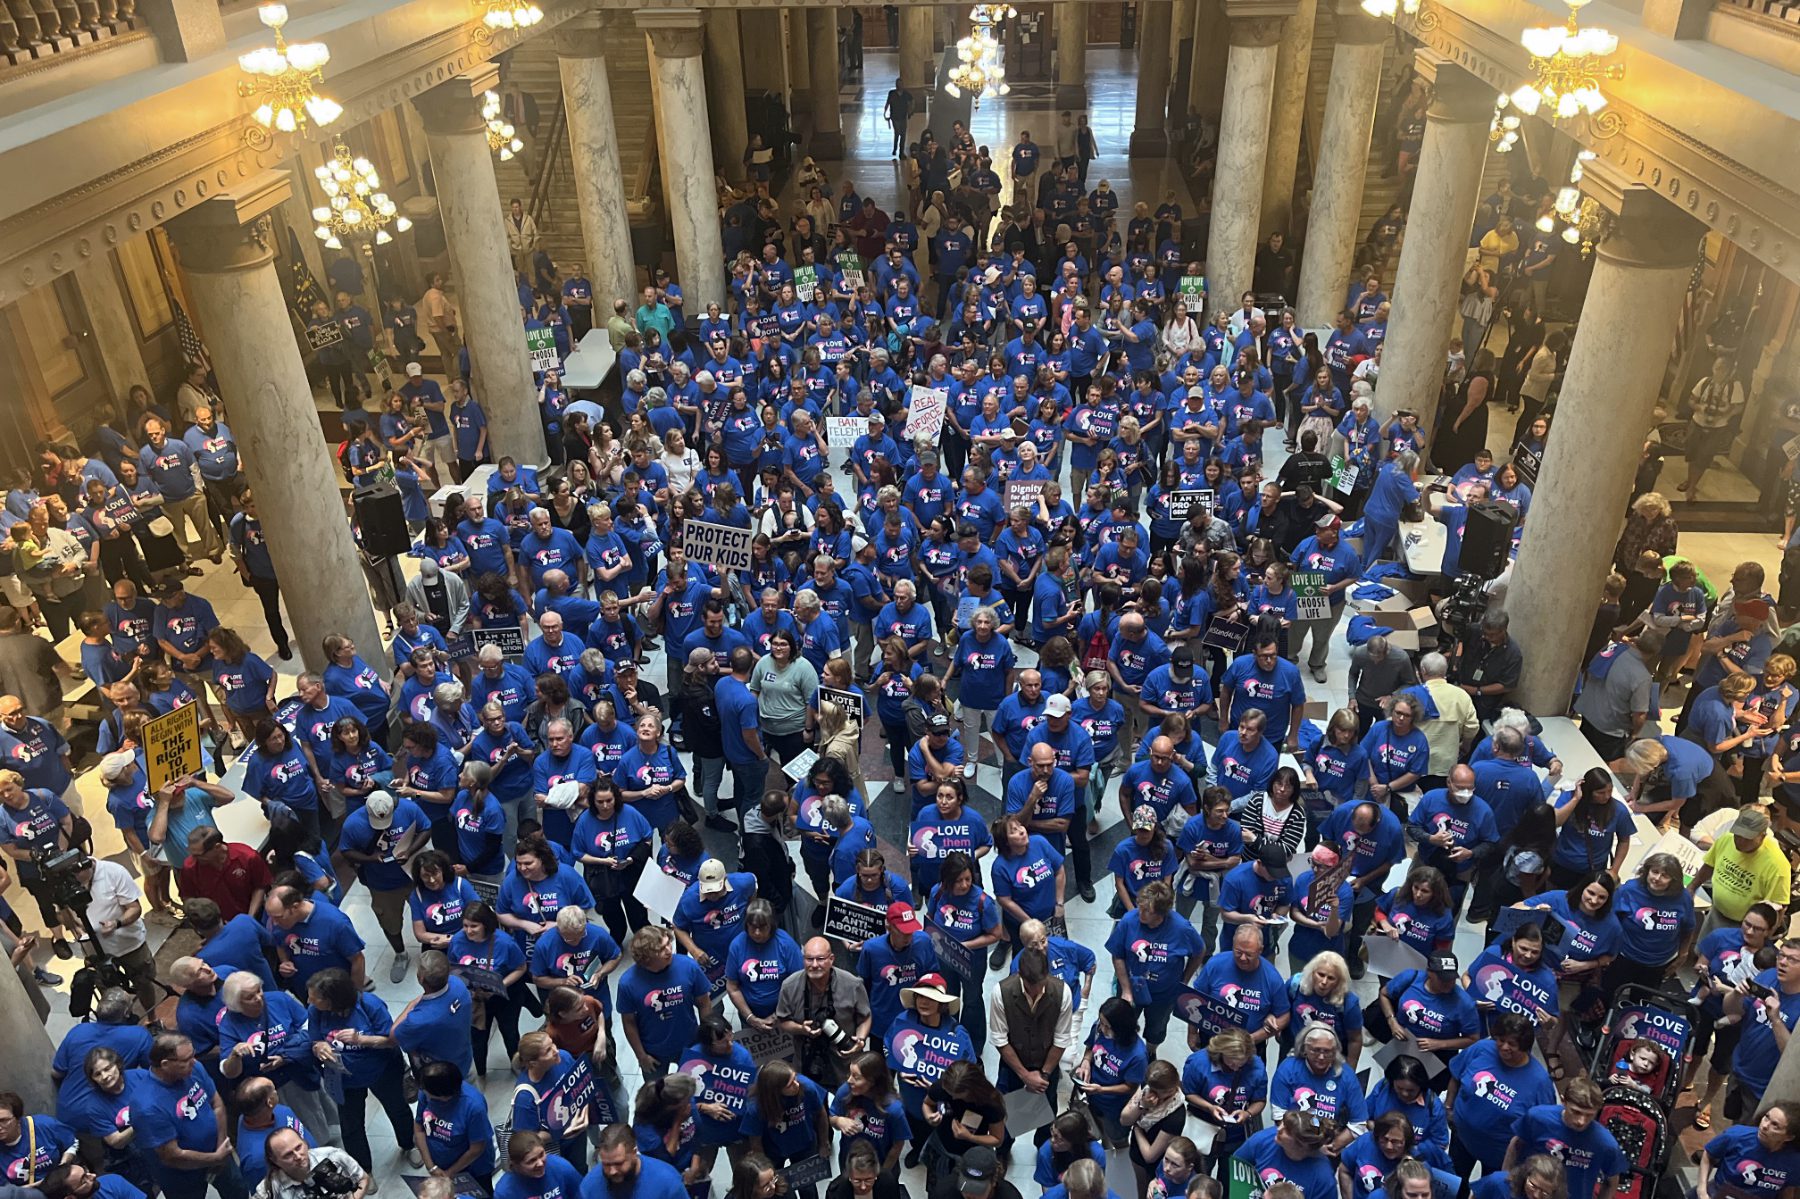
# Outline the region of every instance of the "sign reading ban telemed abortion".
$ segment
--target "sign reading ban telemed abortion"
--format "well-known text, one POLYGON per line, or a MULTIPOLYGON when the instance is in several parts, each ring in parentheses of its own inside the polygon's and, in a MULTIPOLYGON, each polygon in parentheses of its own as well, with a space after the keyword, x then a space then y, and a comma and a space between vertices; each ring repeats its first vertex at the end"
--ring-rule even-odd
POLYGON ((753 534, 751 529, 706 522, 689 520, 682 525, 682 542, 687 560, 725 570, 737 571, 750 569, 753 534))

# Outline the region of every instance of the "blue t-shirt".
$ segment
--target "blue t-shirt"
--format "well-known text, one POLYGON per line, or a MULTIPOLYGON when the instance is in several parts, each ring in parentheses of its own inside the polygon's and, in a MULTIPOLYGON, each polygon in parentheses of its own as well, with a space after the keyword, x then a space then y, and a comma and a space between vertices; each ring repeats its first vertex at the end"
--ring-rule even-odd
POLYGON ((438 1100, 421 1091, 415 1121, 424 1131, 430 1160, 433 1166, 448 1168, 476 1144, 485 1145, 484 1149, 468 1168, 468 1172, 479 1177, 491 1177, 495 1164, 492 1126, 485 1097, 466 1081, 457 1095, 447 1100, 438 1100))
POLYGON ((1677 882, 1672 894, 1660 896, 1653 895, 1641 879, 1633 878, 1622 884, 1614 894, 1614 906, 1621 932, 1620 953, 1630 961, 1652 966, 1666 964, 1674 958, 1684 936, 1697 926, 1691 894, 1677 882))
POLYGON ((1169 1000, 1181 989, 1191 958, 1206 951, 1200 935, 1184 917, 1173 911, 1165 915, 1160 925, 1153 929, 1145 927, 1139 912, 1132 910, 1115 926, 1105 946, 1114 959, 1124 962, 1134 993, 1142 1005, 1144 995, 1157 1002, 1169 1000))
POLYGON ((736 933, 724 958, 726 980, 737 984, 751 1013, 761 1018, 771 1016, 777 1006, 782 980, 803 968, 803 959, 798 943, 783 929, 776 929, 768 940, 759 944, 745 930, 736 933))
POLYGON ((686 954, 675 953, 668 967, 659 972, 651 972, 635 964, 624 971, 619 983, 618 1000, 620 1013, 635 1019, 643 1050, 659 1060, 670 1060, 695 1039, 698 1029, 698 1000, 710 994, 711 986, 698 964, 686 954))
POLYGON ((1453 1111, 1458 1139, 1491 1170, 1497 1168, 1512 1137, 1517 1118, 1533 1106, 1559 1103, 1559 1097, 1545 1067, 1534 1058, 1515 1068, 1502 1063, 1496 1043, 1485 1038, 1460 1051, 1448 1065, 1459 1086, 1453 1111))
POLYGON ((1263 1191, 1278 1182, 1287 1181, 1299 1186, 1305 1199, 1338 1199, 1339 1194, 1335 1170, 1329 1160, 1320 1153, 1297 1160, 1289 1156, 1277 1141, 1275 1128, 1266 1128, 1251 1136, 1233 1156, 1250 1164, 1263 1191))
MULTIPOLYGON (((1732 1061, 1732 1071, 1751 1092, 1760 1097, 1768 1086, 1781 1051, 1775 1040, 1766 1007, 1759 1001, 1753 1004, 1746 1001, 1742 1035, 1732 1061)), ((1790 1031, 1800 1022, 1800 994, 1789 995, 1780 988, 1775 969, 1772 967, 1757 974, 1754 982, 1769 989, 1780 998, 1780 1018, 1790 1031)))
POLYGON ((1193 982, 1195 989, 1220 1001, 1232 1011, 1235 1024, 1247 1031, 1257 1031, 1266 1017, 1283 1015, 1290 1011, 1291 1003, 1286 984, 1279 970, 1266 957, 1259 960, 1256 970, 1246 971, 1239 969, 1231 952, 1225 951, 1212 955, 1193 982))
POLYGON ((473 1005, 472 994, 462 979, 452 975, 440 991, 421 997, 406 1015, 394 1034, 400 1046, 415 1062, 446 1061, 457 1067, 465 1077, 473 1072, 473 1052, 469 1037, 473 1005))
MULTIPOLYGON (((1091 1054, 1089 1058, 1091 1084, 1098 1086, 1110 1086, 1126 1083, 1141 1085, 1144 1081, 1148 1063, 1147 1046, 1141 1038, 1134 1038, 1129 1046, 1121 1046, 1116 1039, 1101 1035, 1097 1025, 1090 1038, 1091 1054)), ((1128 1100, 1129 1094, 1096 1092, 1088 1095, 1089 1105, 1098 1112, 1117 1120, 1128 1100)))
POLYGON ((996 899, 1012 899, 1031 918, 1048 921, 1053 914, 1056 902, 1055 878, 1066 858, 1041 835, 1031 834, 1025 852, 1016 856, 997 854, 990 867, 993 894, 996 899))
POLYGON ((1429 990, 1427 973, 1422 970, 1408 970, 1392 980, 1384 988, 1403 1026, 1416 1037, 1431 1039, 1456 1039, 1469 1036, 1479 1036, 1482 1030, 1481 1016, 1475 1000, 1459 985, 1447 993, 1436 993, 1429 990))
POLYGON ((1623 1174, 1628 1164, 1614 1136, 1597 1120, 1578 1133, 1564 1123, 1560 1105, 1533 1106, 1517 1117, 1513 1133, 1526 1145, 1520 1158, 1533 1154, 1549 1154, 1561 1162, 1566 1173, 1569 1199, 1594 1199, 1602 1181, 1623 1174))
POLYGON ((160 1180, 179 1184, 205 1171, 164 1165, 154 1157, 154 1149, 171 1142, 181 1149, 210 1152, 216 1149, 221 1132, 211 1102, 217 1090, 209 1073, 196 1067, 186 1080, 164 1082, 147 1069, 128 1071, 126 1089, 132 1100, 133 1124, 137 1130, 136 1145, 152 1155, 154 1172, 160 1180))
POLYGON ((1752 1195, 1762 1199, 1775 1199, 1786 1189, 1800 1183, 1800 1152, 1792 1148, 1771 1152, 1761 1145, 1755 1125, 1737 1125, 1718 1134, 1705 1144, 1704 1149, 1716 1168, 1708 1187, 1714 1194, 1721 1185, 1732 1187, 1735 1193, 1752 1195))
POLYGON ((1311 1111, 1335 1120, 1341 1125, 1364 1122, 1367 1118, 1365 1094, 1354 1073, 1342 1064, 1335 1065, 1324 1075, 1316 1074, 1302 1056, 1290 1055, 1279 1066, 1271 1082, 1270 1102, 1272 1107, 1287 1110, 1311 1111))
POLYGON ((277 928, 273 933, 277 946, 285 952, 297 969, 293 981, 302 988, 317 971, 333 967, 349 970, 352 959, 364 951, 365 943, 355 929, 349 917, 332 905, 315 899, 310 915, 287 929, 277 928))

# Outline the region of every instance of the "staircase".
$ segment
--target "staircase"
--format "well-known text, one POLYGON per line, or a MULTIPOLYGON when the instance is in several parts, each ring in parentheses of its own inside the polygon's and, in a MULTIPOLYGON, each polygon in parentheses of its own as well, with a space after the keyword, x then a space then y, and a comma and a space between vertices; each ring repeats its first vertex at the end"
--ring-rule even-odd
MULTIPOLYGON (((542 245, 557 265, 584 261, 585 254, 561 95, 561 81, 553 37, 538 37, 524 41, 509 52, 504 69, 505 82, 515 84, 536 100, 539 116, 537 136, 529 151, 535 176, 527 174, 523 154, 494 164, 501 200, 524 199, 539 228, 542 245)), ((644 37, 630 34, 609 45, 606 59, 627 205, 634 218, 658 207, 651 201, 656 147, 647 47, 644 37)))

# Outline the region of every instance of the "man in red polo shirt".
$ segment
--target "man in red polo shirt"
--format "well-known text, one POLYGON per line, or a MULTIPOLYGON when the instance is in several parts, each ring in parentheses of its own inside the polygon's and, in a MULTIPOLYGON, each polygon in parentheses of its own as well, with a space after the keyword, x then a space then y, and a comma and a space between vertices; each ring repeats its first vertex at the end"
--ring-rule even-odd
POLYGON ((227 842, 219 829, 210 826, 195 829, 190 835, 188 845, 189 853, 179 872, 179 884, 183 898, 205 897, 218 904, 222 920, 228 921, 241 913, 260 918, 266 893, 273 883, 271 871, 261 856, 248 845, 227 842))

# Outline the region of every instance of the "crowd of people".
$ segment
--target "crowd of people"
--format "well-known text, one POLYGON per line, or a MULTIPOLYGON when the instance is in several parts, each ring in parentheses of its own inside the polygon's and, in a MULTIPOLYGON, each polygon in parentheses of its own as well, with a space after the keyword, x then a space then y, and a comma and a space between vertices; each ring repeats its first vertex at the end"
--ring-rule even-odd
MULTIPOLYGON (((360 363, 332 367, 350 435, 339 456, 352 487, 398 482, 417 541, 406 566, 370 555, 365 579, 389 626, 382 647, 332 634, 293 682, 183 583, 228 553, 289 660, 278 582, 220 401, 197 369, 171 406, 145 395, 81 447, 53 444, 4 499, 15 554, 0 618, 0 846, 60 958, 85 939, 121 972, 56 1049, 53 1112, 0 1092, 0 1173, 48 1198, 373 1195, 370 1098, 429 1199, 693 1199, 926 1195, 1016 1199, 1024 1172, 1050 1198, 1218 1196, 1238 1165, 1270 1199, 1416 1198, 1609 1199, 1630 1166, 1598 1114, 1639 1067, 1587 1068, 1610 997, 1631 983, 1693 999, 1692 1123, 1729 1122, 1701 1151, 1698 1195, 1783 1199, 1800 1161, 1800 1105, 1762 1102, 1800 1010, 1800 946, 1786 942, 1791 870, 1779 838, 1800 777, 1794 668, 1754 561, 1720 594, 1677 554, 1666 502, 1639 496, 1574 701, 1586 744, 1562 742, 1512 701, 1523 661, 1505 616, 1503 562, 1473 576, 1459 560, 1471 510, 1502 504, 1514 548, 1524 535, 1562 347, 1551 333, 1500 387, 1485 347, 1446 363, 1444 415, 1373 415, 1388 304, 1378 275, 1359 271, 1333 329, 1302 331, 1286 306, 1206 294, 1175 197, 1125 212, 1107 180, 1085 190, 1092 133, 1071 121, 1010 148, 1008 208, 990 154, 963 131, 918 145, 914 195, 891 219, 849 181, 806 191, 788 224, 757 203, 731 214, 731 302, 694 313, 662 272, 599 320, 584 273, 518 261, 525 319, 555 327, 560 352, 603 319, 619 352, 620 399, 567 394, 555 369, 539 376, 545 448, 431 509, 425 496, 491 457, 452 317, 425 303, 449 383, 426 376, 413 305, 384 313, 404 381, 359 420, 360 363), (144 723, 193 703, 234 785, 194 775, 150 789, 144 723), (95 749, 106 812, 81 810, 61 706, 63 676, 80 669, 104 698, 95 749), (1406 589, 1463 602, 1487 596, 1419 654, 1362 608, 1406 589), (84 911, 42 872, 46 853, 90 849, 94 820, 115 823, 139 872, 78 854, 84 911), (687 536, 691 521, 749 531, 749 566, 731 567, 687 536), (232 842, 215 813, 245 796, 269 819, 266 847, 232 842), (180 919, 198 942, 158 977, 145 924, 180 919), (1642 847, 1639 817, 1707 844, 1700 866, 1642 847), (1443 524, 1443 564, 1408 561, 1401 525, 1443 524), (1490 402, 1529 404, 1514 446, 1485 436, 1490 402), (419 995, 389 1007, 363 932, 387 941, 389 987, 415 979, 419 995), (1661 733, 1663 691, 1689 681, 1682 713, 1661 733), (1327 686, 1330 654, 1349 642, 1348 686, 1327 686), (51 638, 80 632, 79 665, 58 660, 51 638), (496 1028, 508 1080, 487 1087, 496 1028), (474 633, 517 629, 519 653, 474 633)), ((8 907, 14 963, 58 983, 8 907)), ((313 319, 379 328, 348 293, 313 319)), ((1477 261, 1468 292, 1484 301, 1496 275, 1477 261)), ((1505 302, 1543 307, 1527 274, 1505 302)))

